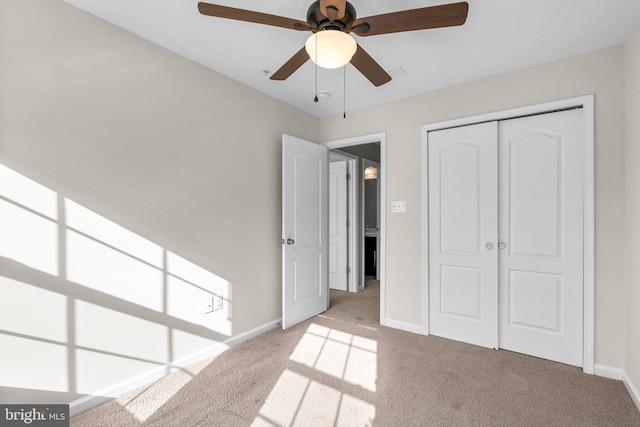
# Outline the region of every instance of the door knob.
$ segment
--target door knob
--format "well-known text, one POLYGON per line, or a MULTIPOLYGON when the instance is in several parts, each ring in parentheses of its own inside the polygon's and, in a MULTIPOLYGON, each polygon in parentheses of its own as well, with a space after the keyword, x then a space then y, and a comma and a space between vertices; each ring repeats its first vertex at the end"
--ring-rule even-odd
POLYGON ((291 245, 295 243, 293 239, 289 238, 287 238, 286 243, 289 245, 291 245))
POLYGON ((506 243, 502 242, 499 242, 498 247, 500 249, 505 249, 506 247, 506 243))
POLYGON ((495 246, 491 243, 487 243, 485 246, 487 250, 492 250, 494 247, 495 246))

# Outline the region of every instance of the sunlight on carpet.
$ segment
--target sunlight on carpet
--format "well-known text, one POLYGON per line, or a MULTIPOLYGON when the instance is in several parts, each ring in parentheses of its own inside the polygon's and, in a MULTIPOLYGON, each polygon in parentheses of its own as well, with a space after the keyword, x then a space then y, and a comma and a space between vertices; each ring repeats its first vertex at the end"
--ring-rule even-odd
POLYGON ((325 327, 312 323, 292 354, 290 359, 304 365, 353 384, 361 386, 367 390, 376 392, 377 359, 376 355, 377 347, 376 341, 325 327))
MULTIPOLYGON (((319 426, 354 425, 372 425, 377 410, 374 405, 296 372, 287 369, 281 375, 266 400, 252 426, 278 426, 309 425, 319 426)), ((377 341, 315 324, 311 324, 290 356, 290 360, 317 371, 342 380, 370 392, 376 392, 377 366, 377 341)))
POLYGON ((257 417, 252 424, 252 427, 266 426, 360 426, 368 426, 372 424, 375 417, 376 409, 374 405, 354 397, 289 370, 285 370, 272 390, 257 417))
POLYGON ((139 421, 143 422, 150 418, 155 412, 161 408, 168 402, 203 369, 212 361, 212 357, 196 364, 191 365, 187 368, 183 368, 169 375, 162 378, 143 389, 139 389, 123 395, 114 400, 118 403, 139 421))

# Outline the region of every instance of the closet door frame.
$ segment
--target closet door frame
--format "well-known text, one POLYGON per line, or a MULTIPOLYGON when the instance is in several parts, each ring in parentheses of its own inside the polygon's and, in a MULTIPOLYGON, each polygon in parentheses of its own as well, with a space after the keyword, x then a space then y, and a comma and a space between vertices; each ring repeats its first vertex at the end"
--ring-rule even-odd
POLYGON ((422 326, 427 335, 429 334, 429 272, 429 268, 428 191, 428 132, 492 121, 496 121, 559 111, 574 108, 583 108, 583 128, 584 144, 583 157, 584 206, 583 217, 584 221, 583 236, 584 247, 583 280, 584 297, 583 302, 583 371, 588 374, 594 374, 595 334, 595 248, 594 240, 595 232, 594 199, 595 173, 594 168, 594 95, 588 95, 522 107, 457 119, 427 124, 421 127, 422 171, 422 299, 422 326))

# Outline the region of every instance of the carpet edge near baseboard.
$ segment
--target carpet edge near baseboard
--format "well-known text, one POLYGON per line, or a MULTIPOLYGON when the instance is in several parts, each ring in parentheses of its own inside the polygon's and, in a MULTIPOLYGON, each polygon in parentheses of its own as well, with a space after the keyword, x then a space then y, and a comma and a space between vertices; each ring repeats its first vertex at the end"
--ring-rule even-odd
POLYGON ((108 387, 83 397, 74 401, 69 404, 70 412, 70 416, 74 416, 106 402, 118 396, 141 386, 158 380, 178 370, 201 360, 221 354, 229 348, 281 326, 281 319, 277 319, 221 342, 205 348, 189 355, 175 360, 163 366, 108 387))
POLYGON ((631 379, 628 375, 624 369, 617 368, 613 368, 608 366, 596 364, 594 368, 594 374, 597 376, 603 377, 615 380, 622 381, 630 396, 637 407, 640 412, 640 392, 638 388, 634 385, 631 379))
POLYGON ((638 388, 634 384, 631 379, 624 370, 623 372, 623 378, 622 380, 626 388, 635 404, 640 412, 640 392, 638 388))

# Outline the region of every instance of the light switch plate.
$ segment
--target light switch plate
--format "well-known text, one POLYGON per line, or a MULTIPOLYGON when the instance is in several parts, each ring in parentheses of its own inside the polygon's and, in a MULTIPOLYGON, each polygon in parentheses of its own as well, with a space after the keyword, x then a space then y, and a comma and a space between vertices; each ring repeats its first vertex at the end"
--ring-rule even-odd
POLYGON ((406 201, 392 201, 392 205, 391 209, 392 213, 405 213, 406 211, 406 201))

